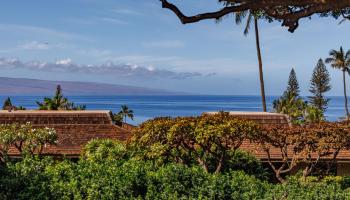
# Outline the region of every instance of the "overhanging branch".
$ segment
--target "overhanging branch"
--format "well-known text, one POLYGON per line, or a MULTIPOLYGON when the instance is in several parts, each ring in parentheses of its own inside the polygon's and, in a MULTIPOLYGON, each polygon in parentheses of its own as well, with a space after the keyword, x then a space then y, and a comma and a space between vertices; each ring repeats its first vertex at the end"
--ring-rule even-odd
POLYGON ((193 23, 209 19, 218 19, 226 15, 233 13, 245 11, 258 11, 263 13, 264 15, 273 19, 282 21, 282 26, 288 27, 290 32, 293 32, 298 26, 300 19, 309 17, 315 14, 320 14, 332 12, 339 12, 344 19, 350 18, 344 14, 344 11, 350 12, 350 0, 220 0, 220 2, 226 2, 225 6, 220 10, 213 12, 207 12, 191 16, 187 16, 175 5, 167 1, 169 0, 160 0, 162 7, 170 10, 178 17, 183 24, 193 23))

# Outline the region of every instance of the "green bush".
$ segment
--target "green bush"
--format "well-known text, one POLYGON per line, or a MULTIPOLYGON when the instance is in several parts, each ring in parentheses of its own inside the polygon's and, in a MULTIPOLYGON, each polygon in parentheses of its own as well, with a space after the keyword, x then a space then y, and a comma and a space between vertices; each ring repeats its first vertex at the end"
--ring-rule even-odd
POLYGON ((92 140, 84 147, 82 155, 83 159, 84 159, 95 162, 113 161, 120 160, 124 160, 128 158, 128 153, 126 147, 126 145, 122 142, 116 140, 106 139, 95 139, 93 140, 92 140))
POLYGON ((15 163, 9 163, 5 166, 2 166, 0 182, 0 199, 49 199, 50 193, 46 188, 47 184, 49 180, 49 177, 45 176, 45 169, 49 166, 53 164, 53 160, 49 158, 40 159, 37 157, 25 157, 21 162, 15 163))
POLYGON ((268 200, 279 199, 350 199, 349 177, 327 176, 320 180, 316 177, 309 177, 305 180, 299 175, 288 177, 286 184, 274 184, 266 182, 266 172, 256 158, 249 154, 241 151, 237 151, 228 157, 232 158, 226 161, 224 170, 220 173, 208 173, 200 166, 194 165, 190 166, 168 162, 162 165, 156 164, 152 161, 144 161, 131 158, 124 143, 117 142, 110 140, 96 140, 91 142, 85 147, 84 154, 78 162, 67 160, 60 161, 45 157, 41 158, 29 156, 18 162, 9 162, 5 165, 0 165, 0 199, 100 199, 231 199, 235 200, 248 199, 264 199, 268 200))
POLYGON ((0 182, 0 195, 1 199, 131 199, 135 198, 146 199, 247 199, 253 199, 263 195, 264 190, 268 184, 261 181, 252 176, 246 175, 244 172, 234 171, 223 174, 211 174, 204 171, 199 167, 187 167, 183 165, 175 164, 169 164, 159 168, 154 166, 151 162, 137 161, 127 161, 123 163, 115 161, 95 162, 87 160, 83 160, 76 163, 69 161, 54 162, 52 159, 27 158, 22 161, 15 164, 9 164, 6 168, 2 168, 0 182))
POLYGON ((262 197, 269 184, 261 181, 252 176, 250 176, 241 171, 233 171, 223 174, 212 174, 204 172, 202 168, 196 167, 189 168, 185 166, 172 164, 161 168, 155 172, 150 173, 148 186, 147 199, 238 199, 258 199, 262 197))
POLYGON ((232 159, 230 159, 225 163, 224 172, 236 170, 234 171, 243 171, 248 174, 250 175, 254 175, 255 177, 264 180, 266 180, 271 176, 273 175, 269 174, 268 169, 264 168, 262 164, 255 156, 250 153, 243 151, 237 150, 232 156, 232 151, 229 156, 232 159))
POLYGON ((276 184, 271 191, 265 194, 265 199, 277 199, 300 200, 314 200, 312 199, 319 200, 343 200, 350 199, 350 193, 342 189, 342 185, 338 183, 334 179, 331 181, 305 182, 301 180, 299 176, 291 176, 285 184, 276 184))
POLYGON ((242 171, 229 171, 218 174, 207 173, 199 166, 188 167, 180 164, 169 164, 159 167, 148 161, 125 160, 124 162, 110 160, 102 161, 81 160, 75 163, 67 160, 57 161, 47 158, 42 159, 29 157, 17 163, 10 163, 0 168, 0 199, 117 199, 240 199, 318 199, 350 199, 350 192, 348 188, 348 177, 327 177, 322 180, 312 180, 304 181, 298 176, 288 177, 286 184, 273 184, 260 180, 253 175, 249 175, 242 171))

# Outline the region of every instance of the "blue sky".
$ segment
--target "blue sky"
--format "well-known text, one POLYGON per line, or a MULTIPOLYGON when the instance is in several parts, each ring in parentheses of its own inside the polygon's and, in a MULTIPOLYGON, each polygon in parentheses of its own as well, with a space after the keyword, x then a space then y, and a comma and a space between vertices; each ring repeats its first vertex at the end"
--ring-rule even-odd
MULTIPOLYGON (((194 24, 182 25, 170 11, 162 9, 158 0, 68 0, 52 1, 42 0, 28 1, 13 0, 2 2, 0 9, 0 76, 32 78, 51 80, 69 80, 98 82, 149 87, 203 94, 250 95, 259 95, 259 83, 254 34, 250 34, 246 37, 242 34, 243 26, 234 25, 233 19, 229 17, 219 23, 210 20, 194 24)), ((312 20, 303 19, 295 33, 290 33, 278 23, 260 22, 261 41, 266 83, 266 95, 280 95, 285 88, 290 68, 295 67, 303 95, 307 95, 311 73, 319 58, 326 58, 330 49, 338 49, 342 44, 346 50, 350 48, 349 21, 339 25, 336 19, 312 17, 312 20)), ((221 6, 214 0, 172 0, 188 14, 214 10, 221 6)), ((333 88, 329 95, 342 95, 341 72, 330 68, 333 88)))

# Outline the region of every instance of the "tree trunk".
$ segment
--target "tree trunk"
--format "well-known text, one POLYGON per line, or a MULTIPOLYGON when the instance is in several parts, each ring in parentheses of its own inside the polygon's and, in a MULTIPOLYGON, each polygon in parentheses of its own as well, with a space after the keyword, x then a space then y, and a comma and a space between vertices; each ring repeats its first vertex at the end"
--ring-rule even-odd
POLYGON ((206 164, 202 159, 198 157, 197 160, 200 166, 202 166, 203 170, 206 172, 210 171, 208 170, 208 166, 206 164))
POLYGON ((225 153, 223 153, 220 158, 217 165, 215 172, 216 173, 220 173, 221 170, 224 164, 224 161, 225 153))
POLYGON ((312 170, 311 171, 312 167, 307 166, 303 171, 303 179, 305 182, 308 175, 309 177, 309 173, 310 174, 312 170))
POLYGON ((346 91, 346 79, 345 72, 343 69, 343 79, 344 93, 345 103, 346 117, 348 121, 349 119, 349 114, 348 105, 348 101, 346 91))
POLYGON ((282 177, 280 171, 281 170, 277 170, 276 172, 275 170, 275 175, 278 180, 279 181, 281 182, 279 183, 285 183, 285 181, 282 177))
POLYGON ((265 113, 267 110, 266 106, 265 89, 264 83, 263 68, 261 53, 260 44, 259 33, 258 24, 258 20, 255 16, 254 18, 255 32, 256 39, 256 43, 257 53, 259 65, 259 72, 260 82, 261 96, 262 100, 263 110, 265 113))

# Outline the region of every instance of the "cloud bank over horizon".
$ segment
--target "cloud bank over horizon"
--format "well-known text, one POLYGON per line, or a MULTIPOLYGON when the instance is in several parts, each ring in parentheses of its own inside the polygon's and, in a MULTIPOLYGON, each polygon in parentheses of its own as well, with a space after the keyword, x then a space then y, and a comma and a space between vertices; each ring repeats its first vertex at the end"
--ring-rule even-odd
MULTIPOLYGON (((159 69, 151 66, 148 67, 130 64, 116 64, 112 62, 108 62, 101 64, 78 64, 73 62, 70 58, 58 60, 55 62, 33 61, 25 62, 19 59, 15 58, 6 58, 2 57, 4 58, 0 58, 0 69, 26 69, 36 71, 54 72, 71 73, 99 74, 103 74, 116 76, 121 77, 127 77, 150 78, 164 78, 177 79, 181 80, 184 79, 188 79, 196 77, 208 76, 209 75, 204 75, 198 72, 175 72, 175 71, 159 69)), ((215 75, 212 72, 209 76, 215 75)))

